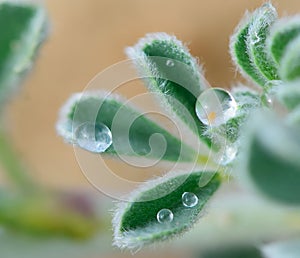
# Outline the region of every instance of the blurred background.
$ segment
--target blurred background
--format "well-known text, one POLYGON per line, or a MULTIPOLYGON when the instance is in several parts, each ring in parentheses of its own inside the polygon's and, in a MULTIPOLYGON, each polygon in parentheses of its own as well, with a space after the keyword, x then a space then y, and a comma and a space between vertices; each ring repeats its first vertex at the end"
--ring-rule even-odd
MULTIPOLYGON (((46 186, 56 189, 92 189, 80 170, 75 157, 72 146, 64 144, 61 138, 56 135, 55 125, 60 107, 72 93, 80 92, 97 73, 110 66, 125 59, 124 47, 134 45, 139 38, 150 32, 165 32, 176 35, 182 42, 187 42, 192 54, 199 57, 200 62, 204 65, 206 77, 212 86, 227 87, 231 86, 234 81, 240 80, 231 61, 228 51, 229 37, 247 9, 252 10, 262 4, 262 0, 228 0, 224 1, 218 0, 205 1, 201 0, 189 0, 185 1, 173 0, 153 0, 149 1, 133 0, 128 1, 110 0, 49 0, 45 2, 51 22, 49 38, 41 50, 34 69, 20 92, 9 105, 7 115, 7 125, 14 143, 21 157, 28 165, 37 180, 46 186)), ((278 8, 279 16, 300 13, 300 0, 278 0, 272 3, 278 8)), ((122 163, 115 162, 111 165, 115 170, 127 174, 122 163)), ((145 90, 132 87, 127 89, 133 95, 145 90)), ((121 254, 116 257, 126 257, 121 254)), ((2 183, 7 179, 2 178, 2 183)))

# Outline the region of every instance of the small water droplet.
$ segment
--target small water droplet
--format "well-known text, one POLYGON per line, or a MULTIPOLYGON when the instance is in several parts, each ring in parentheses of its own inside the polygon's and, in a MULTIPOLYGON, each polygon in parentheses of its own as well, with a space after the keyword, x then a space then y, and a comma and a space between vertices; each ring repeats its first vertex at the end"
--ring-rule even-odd
POLYGON ((195 207, 198 203, 198 198, 194 193, 188 192, 186 192, 182 194, 182 202, 185 207, 190 207, 188 208, 195 207))
POLYGON ((223 153, 219 162, 222 165, 227 165, 232 162, 235 158, 237 154, 238 150, 239 149, 235 146, 237 145, 231 144, 233 145, 225 146, 225 150, 224 148, 223 153))
POLYGON ((91 152, 98 153, 104 152, 107 148, 109 148, 112 143, 112 135, 110 129, 105 125, 101 123, 98 123, 86 122, 77 127, 77 128, 75 132, 75 136, 77 141, 78 146, 79 146, 84 149, 91 152))
POLYGON ((198 97, 196 105, 196 113, 199 119, 203 124, 212 126, 212 127, 221 125, 227 121, 231 118, 235 116, 237 109, 237 104, 235 100, 231 94, 227 91, 223 89, 219 88, 211 88, 206 90, 198 97))
POLYGON ((161 209, 157 214, 157 221, 160 223, 168 223, 173 221, 174 216, 171 210, 167 209, 161 209))
POLYGON ((166 61, 166 65, 169 67, 174 67, 175 65, 174 61, 173 61, 169 59, 166 61))
POLYGON ((262 104, 267 107, 272 107, 273 103, 273 99, 272 98, 269 94, 265 93, 261 96, 261 98, 262 104))

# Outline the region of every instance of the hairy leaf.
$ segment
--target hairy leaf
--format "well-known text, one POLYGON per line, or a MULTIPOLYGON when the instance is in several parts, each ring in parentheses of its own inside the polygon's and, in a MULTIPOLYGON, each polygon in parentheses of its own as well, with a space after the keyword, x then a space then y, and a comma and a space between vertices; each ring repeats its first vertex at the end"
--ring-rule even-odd
POLYGON ((247 13, 241 23, 237 27, 233 35, 230 40, 230 49, 232 58, 242 74, 247 75, 255 82, 261 86, 263 86, 271 79, 277 78, 276 73, 276 69, 266 53, 266 39, 268 35, 270 26, 274 21, 276 17, 276 12, 274 8, 270 3, 266 3, 252 13, 247 13))
POLYGON ((183 174, 168 176, 149 182, 133 193, 129 203, 121 203, 117 209, 114 218, 114 244, 120 248, 137 249, 144 245, 167 240, 184 232, 191 228, 198 219, 206 203, 217 189, 222 181, 219 175, 208 172, 194 172, 190 174, 183 174), (191 192, 197 196, 199 200, 195 206, 190 208, 184 206, 182 202, 182 195, 186 192, 191 192), (157 213, 163 209, 169 209, 174 215, 173 220, 169 222, 159 223, 157 220, 157 213), (209 173, 210 181, 201 187, 201 178, 206 176, 209 173))
POLYGON ((276 10, 270 3, 266 3, 265 5, 258 10, 253 21, 249 27, 248 37, 247 40, 248 50, 250 54, 251 61, 259 70, 267 80, 278 80, 277 67, 273 60, 269 55, 267 51, 267 47, 266 43, 272 24, 277 20, 277 14, 276 10))
POLYGON ((11 92, 12 92, 31 66, 38 48, 46 35, 47 21, 44 11, 40 7, 4 1, 0 3, 0 29, 1 33, 0 40, 0 104, 6 101, 11 92))
POLYGON ((206 86, 206 84, 202 76, 202 70, 198 65, 196 59, 192 57, 187 48, 178 40, 174 36, 170 36, 164 33, 147 34, 146 37, 141 39, 134 47, 130 47, 126 49, 127 56, 132 59, 138 70, 141 76, 145 81, 147 88, 152 91, 160 94, 160 101, 165 109, 176 115, 192 129, 192 131, 201 136, 204 127, 197 117, 195 107, 197 99, 206 86), (186 110, 189 114, 189 116, 186 115, 186 110))
POLYGON ((279 69, 280 75, 283 80, 290 81, 300 79, 300 35, 295 39, 288 45, 280 63, 280 67, 279 69))
POLYGON ((279 21, 274 24, 271 30, 269 38, 269 44, 268 42, 270 52, 271 52, 273 57, 275 61, 279 64, 290 42, 292 42, 296 37, 300 35, 300 16, 293 16, 295 17, 283 18, 279 20, 279 21))
POLYGON ((246 146, 244 159, 240 160, 241 165, 240 169, 244 172, 245 182, 249 183, 252 187, 270 199, 283 203, 294 205, 300 205, 300 164, 299 160, 300 144, 300 136, 299 131, 295 128, 286 126, 280 123, 277 118, 268 113, 260 116, 256 114, 256 118, 249 120, 248 126, 250 129, 244 139, 248 139, 248 143, 244 143, 246 146))
POLYGON ((137 156, 149 158, 159 158, 171 161, 183 161, 187 162, 194 161, 197 156, 196 152, 151 120, 147 118, 133 107, 127 105, 119 96, 111 95, 107 92, 87 92, 83 94, 74 94, 65 105, 62 109, 60 118, 57 124, 57 132, 68 142, 76 145, 78 140, 76 137, 76 128, 86 122, 101 123, 107 126, 110 130, 112 134, 112 140, 113 144, 104 152, 105 154, 120 155, 137 156))

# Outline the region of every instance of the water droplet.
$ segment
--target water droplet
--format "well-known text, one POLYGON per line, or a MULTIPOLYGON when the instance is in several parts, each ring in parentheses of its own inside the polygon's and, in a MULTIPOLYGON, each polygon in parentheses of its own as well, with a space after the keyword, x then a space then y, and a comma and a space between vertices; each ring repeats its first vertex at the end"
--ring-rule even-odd
POLYGON ((233 145, 225 146, 225 150, 224 148, 223 153, 219 162, 222 165, 227 165, 232 162, 235 158, 237 154, 238 150, 237 146, 232 144, 233 145))
POLYGON ((174 61, 173 61, 169 59, 166 61, 166 65, 169 67, 174 67, 175 65, 174 61))
POLYGON ((75 136, 77 141, 78 146, 79 146, 84 149, 91 152, 98 153, 104 152, 107 148, 109 148, 112 143, 112 135, 110 129, 105 125, 101 123, 98 123, 86 122, 77 127, 77 128, 75 132, 75 136))
POLYGON ((167 209, 161 209, 157 214, 157 221, 160 223, 168 223, 173 221, 174 216, 171 210, 167 209))
POLYGON ((219 88, 211 88, 206 90, 198 97, 196 105, 196 113, 198 117, 203 124, 212 126, 212 127, 221 125, 227 121, 231 118, 235 116, 237 109, 237 104, 235 100, 231 94, 227 91, 223 89, 219 88))
POLYGON ((198 203, 198 198, 194 193, 188 192, 186 192, 182 194, 182 202, 185 207, 190 207, 188 208, 195 207, 198 203))
POLYGON ((262 104, 267 107, 272 107, 273 103, 273 99, 272 98, 269 94, 265 93, 261 96, 261 98, 262 104))

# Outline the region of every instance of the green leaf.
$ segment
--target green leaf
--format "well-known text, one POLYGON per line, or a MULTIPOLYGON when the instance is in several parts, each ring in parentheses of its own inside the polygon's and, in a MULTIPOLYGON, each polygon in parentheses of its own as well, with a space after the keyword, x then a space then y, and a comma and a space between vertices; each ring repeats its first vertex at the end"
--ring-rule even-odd
POLYGON ((112 134, 112 140, 113 144, 104 152, 104 154, 133 156, 144 157, 152 159, 161 159, 171 161, 178 161, 191 162, 196 160, 198 154, 191 148, 184 144, 178 139, 172 135, 153 121, 147 118, 139 112, 133 107, 126 105, 125 101, 118 96, 110 94, 107 92, 98 92, 87 92, 83 94, 74 94, 65 105, 62 109, 59 120, 57 124, 57 133, 61 136, 68 142, 76 145, 78 140, 76 137, 76 128, 80 125, 86 122, 101 123, 107 126, 110 130, 112 134))
POLYGON ((277 14, 276 10, 270 3, 266 3, 265 5, 258 10, 253 21, 249 27, 247 42, 252 63, 255 65, 267 80, 277 80, 279 79, 277 71, 277 67, 273 60, 269 55, 266 42, 269 34, 270 33, 270 29, 273 24, 277 18, 277 14))
POLYGON ((269 49, 275 61, 279 64, 280 64, 282 58, 290 42, 291 42, 297 37, 300 35, 300 16, 293 16, 295 17, 290 17, 281 19, 273 25, 270 34, 268 41, 269 49))
POLYGON ((114 244, 121 248, 134 249, 138 249, 145 245, 170 239, 190 229, 199 218, 206 203, 218 188, 221 182, 220 174, 208 172, 194 172, 190 174, 170 175, 148 182, 132 194, 127 203, 124 202, 119 205, 115 213, 113 221, 114 225, 114 244), (190 192, 194 194, 198 197, 198 203, 193 207, 189 208, 184 206, 182 202, 182 195, 186 192, 190 192), (157 213, 163 209, 169 209, 174 215, 172 222, 159 223, 157 220, 157 213), (206 178, 206 176, 210 176, 210 181, 203 186, 201 183, 202 178, 206 178))
POLYGON ((290 110, 294 110, 296 108, 300 105, 300 80, 298 81, 289 83, 285 83, 283 87, 281 87, 277 93, 277 96, 280 101, 290 110))
POLYGON ((248 77, 261 86, 264 86, 268 81, 277 78, 276 69, 274 65, 268 56, 266 50, 266 39, 268 35, 271 24, 276 20, 276 11, 270 3, 266 3, 261 7, 257 9, 252 13, 246 13, 245 17, 237 27, 233 35, 230 40, 230 48, 232 59, 243 75, 248 75, 248 77))
POLYGON ((294 239, 286 241, 273 243, 265 245, 262 249, 263 253, 264 254, 266 258, 296 258, 300 257, 300 239, 298 238, 299 239, 294 239))
POLYGON ((206 83, 202 75, 202 69, 198 65, 196 59, 192 57, 187 48, 178 40, 174 36, 170 36, 164 33, 155 33, 153 34, 148 34, 137 43, 134 47, 130 47, 126 49, 127 56, 132 59, 147 87, 151 91, 159 94, 159 102, 163 104, 163 108, 176 115, 195 133, 201 137, 204 127, 197 117, 195 109, 197 98, 206 87, 206 83), (189 116, 185 115, 188 111, 189 116))
POLYGON ((9 95, 13 92, 20 81, 25 76, 27 71, 31 68, 33 60, 40 45, 44 39, 46 34, 47 21, 45 13, 42 8, 32 5, 28 5, 9 2, 4 1, 0 3, 0 29, 1 33, 0 40, 0 104, 6 101, 9 95))
POLYGON ((280 63, 279 71, 282 79, 288 81, 293 81, 299 79, 300 79, 300 36, 299 36, 293 40, 287 47, 280 63))
POLYGON ((207 251, 200 255, 199 258, 263 258, 263 256, 260 251, 256 247, 252 246, 226 246, 227 247, 207 251))
POLYGON ((256 114, 256 118, 252 117, 247 125, 249 132, 243 137, 249 141, 243 143, 245 147, 244 157, 240 161, 240 171, 236 172, 244 175, 244 182, 250 185, 259 192, 270 199, 283 203, 291 205, 300 205, 300 164, 299 160, 300 144, 300 136, 299 131, 295 128, 286 126, 276 117, 271 114, 267 113, 263 115, 256 114))

